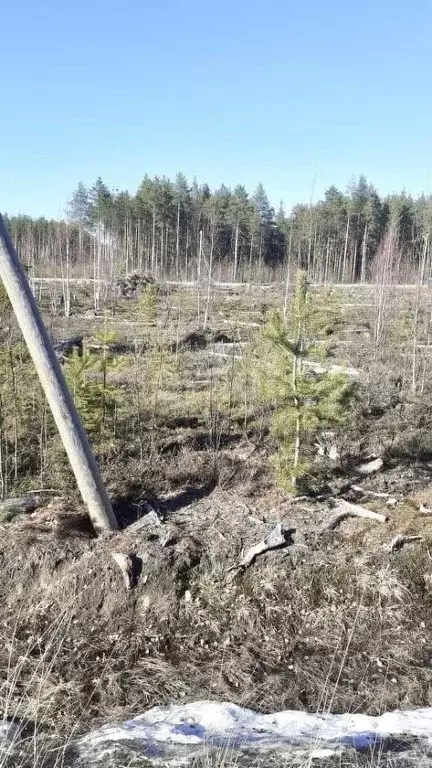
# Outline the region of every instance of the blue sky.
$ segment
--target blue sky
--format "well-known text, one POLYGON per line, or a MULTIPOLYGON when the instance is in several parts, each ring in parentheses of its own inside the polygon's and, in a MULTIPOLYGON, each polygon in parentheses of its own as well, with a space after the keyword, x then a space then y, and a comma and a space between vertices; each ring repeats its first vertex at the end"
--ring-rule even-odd
POLYGON ((404 188, 415 194, 432 191, 432 1, 366 0, 359 2, 336 0, 283 0, 219 0, 215 4, 196 0, 85 0, 20 0, 2 3, 0 61, 4 113, 0 122, 0 210, 58 216, 80 179, 89 185, 100 174, 109 185, 134 191, 145 173, 173 176, 179 170, 211 185, 244 183, 251 191, 261 179, 274 205, 282 198, 288 207, 297 202, 319 197, 332 182, 344 189, 352 176, 364 173, 383 193, 404 188))

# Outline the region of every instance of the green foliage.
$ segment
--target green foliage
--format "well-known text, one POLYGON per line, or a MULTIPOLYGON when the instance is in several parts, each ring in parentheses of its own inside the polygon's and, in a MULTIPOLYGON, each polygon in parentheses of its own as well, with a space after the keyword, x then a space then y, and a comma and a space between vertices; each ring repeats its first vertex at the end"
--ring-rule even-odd
POLYGON ((88 349, 84 349, 81 356, 76 350, 68 360, 65 366, 65 374, 73 395, 76 405, 83 420, 86 431, 93 440, 101 439, 104 435, 109 421, 112 429, 117 406, 121 398, 122 390, 108 382, 108 375, 122 368, 124 361, 120 358, 110 353, 108 346, 118 340, 118 335, 108 330, 106 321, 95 336, 96 341, 101 345, 101 351, 93 355, 88 349))
MULTIPOLYGON (((412 272, 418 266, 423 238, 432 233, 432 196, 422 195, 415 199, 403 192, 383 197, 363 175, 353 180, 345 192, 331 185, 322 199, 313 204, 298 204, 289 212, 281 205, 276 216, 261 183, 252 196, 240 183, 233 190, 224 185, 212 191, 207 184, 199 185, 195 180, 190 186, 182 173, 175 179, 145 176, 135 193, 109 188, 100 177, 89 187, 79 184, 69 204, 67 238, 71 264, 91 263, 94 253, 94 236, 120 238, 127 245, 118 252, 126 255, 116 259, 116 271, 129 270, 132 265, 141 269, 160 269, 168 275, 174 265, 177 272, 183 267, 189 278, 193 277, 201 245, 206 254, 214 236, 214 258, 224 263, 236 260, 236 267, 248 269, 264 263, 277 264, 287 257, 320 282, 365 279, 389 231, 397 232, 402 267, 412 272)), ((24 260, 46 265, 46 247, 57 253, 66 237, 63 222, 18 216, 5 218, 11 235, 24 260)))
POLYGON ((147 323, 154 323, 157 319, 157 294, 158 296, 157 287, 153 284, 147 284, 144 289, 139 300, 139 312, 147 323))
POLYGON ((100 433, 102 407, 102 387, 101 382, 91 377, 95 373, 94 359, 86 348, 81 355, 75 350, 65 366, 65 370, 66 378, 72 393, 74 400, 84 424, 86 430, 92 438, 100 433))
MULTIPOLYGON (((0 493, 7 496, 11 484, 21 477, 41 470, 40 446, 42 421, 45 421, 45 400, 33 364, 24 343, 11 345, 9 341, 0 348, 0 444, 1 448, 0 459, 0 493)), ((44 440, 52 431, 52 422, 44 428, 44 440)))
POLYGON ((96 342, 100 344, 104 349, 106 353, 106 357, 113 359, 113 356, 109 354, 108 346, 116 343, 119 339, 119 334, 115 331, 109 329, 107 321, 107 317, 105 315, 103 324, 100 327, 96 332, 94 337, 96 342))
POLYGON ((346 375, 339 373, 314 374, 307 365, 307 361, 317 361, 325 358, 329 348, 329 336, 340 321, 340 313, 334 297, 330 293, 320 294, 310 291, 304 271, 297 274, 294 296, 287 322, 278 311, 272 313, 262 333, 260 378, 262 398, 275 408, 271 421, 271 431, 278 445, 278 453, 275 460, 277 478, 280 484, 288 490, 296 489, 298 480, 305 479, 311 467, 310 448, 312 440, 318 431, 343 423, 354 393, 353 384, 346 375))
POLYGON ((178 373, 178 362, 176 362, 175 356, 169 351, 164 343, 162 337, 155 340, 154 345, 146 362, 146 394, 150 397, 158 399, 161 390, 167 387, 168 382, 178 373))
POLYGON ((12 308, 5 288, 3 282, 0 282, 0 321, 6 318, 12 310, 12 308))

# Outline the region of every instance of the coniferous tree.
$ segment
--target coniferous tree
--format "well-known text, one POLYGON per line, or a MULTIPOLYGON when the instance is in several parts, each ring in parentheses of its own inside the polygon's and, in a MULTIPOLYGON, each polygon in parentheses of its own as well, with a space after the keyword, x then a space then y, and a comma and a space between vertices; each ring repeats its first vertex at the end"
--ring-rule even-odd
POLYGON ((329 335, 339 320, 339 309, 328 293, 320 295, 312 292, 309 287, 306 272, 300 270, 296 276, 295 288, 289 314, 285 321, 280 311, 272 313, 263 331, 263 364, 261 368, 261 382, 264 399, 273 405, 272 432, 278 446, 278 451, 275 461, 276 475, 281 485, 288 490, 296 492, 300 481, 305 481, 311 467, 310 453, 311 443, 319 430, 327 429, 343 422, 347 415, 347 410, 354 391, 352 383, 345 374, 327 373, 315 375, 307 363, 324 359, 327 350, 329 335))

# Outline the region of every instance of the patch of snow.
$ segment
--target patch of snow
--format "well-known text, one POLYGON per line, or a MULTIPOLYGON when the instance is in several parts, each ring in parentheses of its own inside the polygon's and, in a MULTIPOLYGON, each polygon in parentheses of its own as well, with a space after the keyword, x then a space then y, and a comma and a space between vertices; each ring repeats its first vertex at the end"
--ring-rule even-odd
POLYGON ((300 711, 283 711, 272 714, 263 715, 230 703, 221 703, 213 701, 200 701, 192 703, 154 708, 143 714, 118 726, 106 726, 85 736, 78 744, 80 756, 100 760, 112 750, 114 745, 131 747, 136 751, 150 759, 181 752, 192 754, 202 747, 225 748, 244 750, 289 750, 295 748, 310 748, 317 757, 330 754, 333 750, 348 747, 361 751, 390 741, 417 740, 424 746, 432 746, 432 707, 408 711, 397 710, 376 717, 359 714, 312 714, 300 711))

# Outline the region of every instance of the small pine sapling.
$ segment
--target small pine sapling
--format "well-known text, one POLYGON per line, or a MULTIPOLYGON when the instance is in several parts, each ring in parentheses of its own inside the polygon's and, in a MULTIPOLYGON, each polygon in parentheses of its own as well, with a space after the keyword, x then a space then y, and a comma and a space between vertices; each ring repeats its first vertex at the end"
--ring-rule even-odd
POLYGON ((274 410, 271 419, 271 430, 279 449, 275 459, 276 477, 283 488, 296 493, 300 480, 304 483, 311 467, 311 445, 318 432, 342 423, 345 419, 354 393, 353 382, 343 373, 314 374, 312 365, 306 363, 320 361, 328 355, 330 338, 340 321, 340 311, 334 298, 329 291, 319 294, 310 290, 305 272, 299 271, 296 278, 293 300, 286 321, 279 311, 272 313, 262 333, 261 365, 260 369, 261 389, 264 400, 273 406, 274 410))
POLYGON ((119 370, 123 364, 122 358, 115 358, 109 350, 109 345, 117 339, 116 335, 107 331, 105 324, 96 337, 102 348, 101 354, 93 354, 85 347, 81 355, 75 350, 65 366, 65 374, 79 412, 83 420, 86 430, 93 440, 101 440, 105 435, 107 418, 114 419, 117 403, 121 395, 121 389, 108 383, 108 374, 119 370))
POLYGON ((89 435, 93 439, 100 434, 102 410, 102 387, 100 382, 93 378, 94 372, 94 359, 89 350, 85 348, 81 355, 75 349, 65 365, 65 375, 70 388, 77 408, 84 423, 85 428, 89 435))
POLYGON ((95 362, 95 367, 102 375, 101 402, 101 438, 106 422, 107 416, 115 414, 116 403, 119 392, 118 388, 108 384, 108 374, 113 373, 121 369, 124 364, 123 358, 114 355, 111 349, 112 345, 119 341, 119 334, 108 328, 106 315, 103 324, 95 335, 95 339, 101 346, 101 354, 95 362))
POLYGON ((144 289, 139 300, 139 312, 147 323, 151 324, 155 324, 157 320, 157 287, 152 284, 147 284, 144 289))

